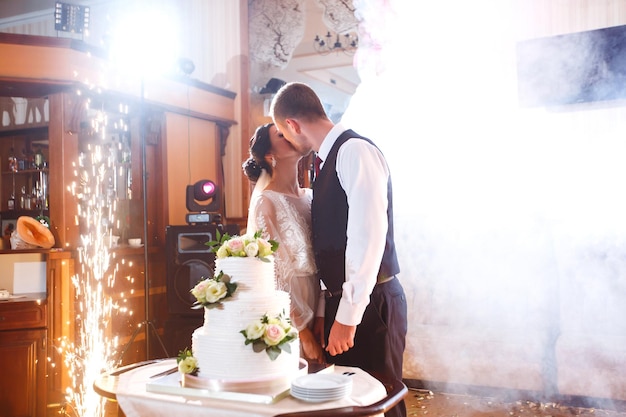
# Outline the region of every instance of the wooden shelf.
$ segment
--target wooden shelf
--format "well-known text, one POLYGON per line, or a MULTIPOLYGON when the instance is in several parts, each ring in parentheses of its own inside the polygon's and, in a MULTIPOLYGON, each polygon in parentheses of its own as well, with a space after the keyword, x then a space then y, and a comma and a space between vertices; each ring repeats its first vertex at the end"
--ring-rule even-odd
POLYGON ((27 135, 31 134, 33 135, 46 133, 48 129, 48 122, 42 122, 40 123, 32 123, 19 125, 5 126, 0 126, 0 137, 4 137, 16 135, 27 135))
POLYGON ((44 169, 27 169, 16 171, 4 171, 3 170, 2 175, 12 175, 29 174, 48 173, 50 169, 46 168, 42 168, 44 169))

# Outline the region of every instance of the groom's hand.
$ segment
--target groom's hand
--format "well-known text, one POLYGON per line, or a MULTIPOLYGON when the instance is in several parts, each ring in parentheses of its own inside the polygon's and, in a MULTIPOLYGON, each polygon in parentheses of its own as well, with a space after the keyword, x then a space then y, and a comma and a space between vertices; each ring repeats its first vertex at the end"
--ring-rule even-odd
POLYGON ((345 325, 335 320, 331 328, 328 343, 326 350, 332 357, 347 351, 354 346, 354 338, 356 330, 356 326, 345 325))

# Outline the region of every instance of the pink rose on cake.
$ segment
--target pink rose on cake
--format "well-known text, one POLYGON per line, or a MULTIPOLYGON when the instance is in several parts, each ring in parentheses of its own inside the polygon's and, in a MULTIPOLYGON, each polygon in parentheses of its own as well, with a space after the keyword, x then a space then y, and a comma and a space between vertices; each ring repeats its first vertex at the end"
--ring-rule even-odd
POLYGON ((225 232, 222 236, 218 230, 216 233, 216 240, 212 241, 206 243, 216 255, 217 258, 236 257, 256 257, 262 260, 266 261, 268 256, 272 255, 277 249, 279 245, 276 241, 269 239, 262 238, 262 232, 258 231, 253 234, 247 234, 240 236, 231 236, 225 232))
POLYGON ((265 351, 271 360, 274 360, 284 351, 291 354, 291 348, 290 343, 298 337, 297 331, 291 325, 291 320, 283 313, 276 317, 269 317, 265 315, 247 326, 245 330, 240 331, 246 339, 245 345, 252 344, 253 351, 258 352, 265 351))
POLYGON ((247 256, 245 250, 245 243, 242 237, 236 236, 225 242, 222 246, 225 250, 226 256, 236 256, 240 257, 247 256))
POLYGON ((280 325, 276 324, 267 324, 265 332, 263 336, 263 341, 269 346, 274 346, 280 343, 283 338, 284 338, 286 333, 284 329, 280 325))
POLYGON ((231 282, 229 276, 220 271, 220 273, 215 277, 202 280, 193 288, 190 291, 197 300, 191 308, 210 308, 218 306, 222 300, 232 296, 237 287, 237 283, 231 282))

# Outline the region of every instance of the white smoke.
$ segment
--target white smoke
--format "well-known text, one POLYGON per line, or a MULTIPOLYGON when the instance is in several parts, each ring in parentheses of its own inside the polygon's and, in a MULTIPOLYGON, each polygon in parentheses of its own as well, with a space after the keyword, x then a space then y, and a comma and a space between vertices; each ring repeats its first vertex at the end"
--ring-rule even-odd
POLYGON ((355 0, 363 31, 356 60, 362 81, 343 119, 343 123, 375 141, 386 155, 393 175, 396 239, 401 259, 401 276, 410 304, 410 324, 404 377, 419 379, 544 391, 556 388, 561 394, 606 397, 626 397, 625 381, 611 381, 612 374, 600 364, 603 360, 618 368, 626 366, 626 262, 626 137, 626 111, 621 107, 596 103, 549 109, 519 107, 517 94, 515 14, 509 2, 500 0, 428 2, 408 0, 355 0), (582 360, 589 365, 584 386, 576 386, 574 374, 582 360), (585 354, 587 345, 592 346, 592 357, 585 354))

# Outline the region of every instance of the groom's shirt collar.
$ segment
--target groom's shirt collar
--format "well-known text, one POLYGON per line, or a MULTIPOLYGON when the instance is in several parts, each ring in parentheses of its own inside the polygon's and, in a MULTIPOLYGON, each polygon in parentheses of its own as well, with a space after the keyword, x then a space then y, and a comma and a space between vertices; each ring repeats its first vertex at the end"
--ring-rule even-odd
POLYGON ((345 131, 346 129, 341 123, 337 123, 328 133, 323 141, 317 154, 323 161, 325 161, 331 149, 339 135, 345 131))

